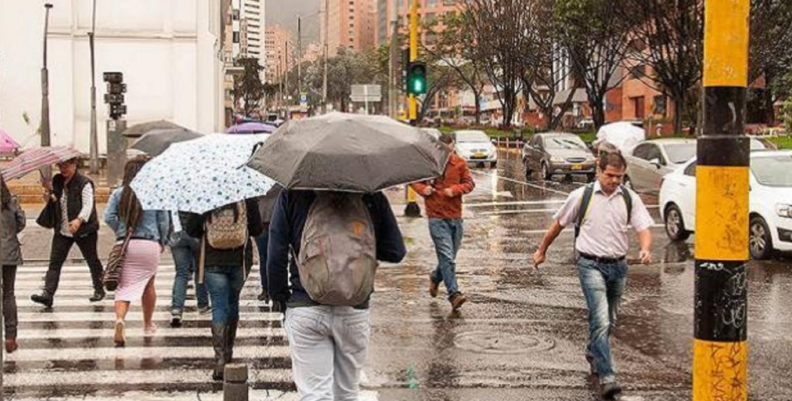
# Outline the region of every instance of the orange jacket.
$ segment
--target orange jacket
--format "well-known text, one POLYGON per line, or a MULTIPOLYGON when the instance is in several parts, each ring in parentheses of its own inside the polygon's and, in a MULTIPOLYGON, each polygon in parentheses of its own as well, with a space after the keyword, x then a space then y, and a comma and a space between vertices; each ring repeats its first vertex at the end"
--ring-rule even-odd
POLYGON ((412 184, 413 189, 421 196, 425 198, 426 212, 429 218, 448 219, 458 219, 462 217, 462 195, 470 193, 474 189, 475 184, 472 178, 466 161, 460 157, 456 153, 452 153, 447 164, 443 175, 434 180, 417 183, 412 184), (449 188, 453 191, 453 196, 448 198, 444 192, 449 188), (429 196, 425 196, 426 188, 433 188, 434 192, 429 196))

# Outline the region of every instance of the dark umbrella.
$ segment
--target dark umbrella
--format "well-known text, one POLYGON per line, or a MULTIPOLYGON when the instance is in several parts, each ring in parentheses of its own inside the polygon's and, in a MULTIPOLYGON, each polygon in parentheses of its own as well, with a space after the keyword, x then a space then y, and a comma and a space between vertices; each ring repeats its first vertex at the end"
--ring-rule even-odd
POLYGON ((190 130, 182 128, 170 129, 154 130, 150 131, 134 142, 131 148, 144 152, 153 157, 160 155, 173 143, 187 141, 201 137, 203 135, 190 130))
POLYGON ((224 132, 234 134, 241 134, 272 133, 277 129, 272 125, 270 125, 258 122, 248 122, 242 124, 236 125, 229 128, 224 132))
POLYGON ((415 128, 383 116, 372 116, 332 113, 324 116, 296 121, 290 121, 276 131, 250 160, 248 165, 290 189, 329 190, 370 193, 398 185, 435 178, 442 174, 448 158, 447 150, 437 140, 415 128))
POLYGON ((179 128, 184 129, 184 127, 166 120, 160 120, 138 124, 132 126, 123 131, 122 135, 126 137, 138 138, 142 136, 148 132, 153 130, 170 129, 174 129, 179 128))

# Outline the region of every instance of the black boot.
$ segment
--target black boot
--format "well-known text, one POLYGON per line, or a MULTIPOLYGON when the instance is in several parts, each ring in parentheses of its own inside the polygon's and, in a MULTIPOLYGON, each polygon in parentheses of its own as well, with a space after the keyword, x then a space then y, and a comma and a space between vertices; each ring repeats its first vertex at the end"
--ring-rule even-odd
POLYGON ((31 300, 36 303, 42 304, 46 307, 51 308, 53 304, 53 296, 46 292, 42 292, 42 294, 35 294, 31 296, 31 300))
POLYGON ((233 319, 228 321, 228 331, 226 339, 225 355, 225 359, 226 363, 231 363, 233 358, 233 348, 237 332, 239 321, 238 319, 233 319))
POLYGON ((98 302, 104 299, 106 295, 105 291, 103 290, 95 290, 94 295, 90 298, 89 299, 90 302, 98 302))
POLYGON ((212 324, 211 328, 212 332, 212 342, 215 355, 215 365, 212 376, 212 379, 216 381, 223 381, 224 369, 226 362, 226 355, 225 351, 228 334, 228 324, 212 324))

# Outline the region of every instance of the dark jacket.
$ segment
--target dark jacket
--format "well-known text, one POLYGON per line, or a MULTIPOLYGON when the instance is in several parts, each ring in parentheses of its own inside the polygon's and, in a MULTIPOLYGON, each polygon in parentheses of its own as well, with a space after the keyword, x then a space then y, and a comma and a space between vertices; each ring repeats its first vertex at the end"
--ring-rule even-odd
MULTIPOLYGON (((207 241, 206 245, 205 266, 239 267, 243 265, 247 268, 252 266, 252 241, 248 241, 247 246, 229 250, 220 250, 212 248, 207 241)), ((182 219, 184 231, 192 237, 200 239, 203 238, 206 219, 210 216, 211 212, 207 212, 202 215, 191 213, 184 213, 182 219)), ((252 199, 246 201, 247 216, 248 222, 248 232, 251 237, 256 237, 260 235, 263 229, 257 201, 252 199)))
MULTIPOLYGON (((56 233, 60 232, 61 206, 61 198, 65 191, 68 197, 67 202, 68 209, 67 212, 68 220, 71 221, 77 218, 83 206, 82 199, 82 191, 86 185, 91 185, 95 194, 95 186, 93 181, 77 172, 66 185, 65 180, 61 174, 57 174, 53 177, 52 184, 53 191, 52 192, 56 199, 49 201, 55 204, 55 209, 56 223, 54 229, 56 233)), ((81 225, 74 237, 79 238, 98 232, 99 225, 94 197, 94 205, 92 205, 92 211, 89 219, 81 225)))
MULTIPOLYGON (((290 248, 294 250, 295 255, 299 255, 301 239, 310 208, 317 195, 312 191, 291 191, 283 190, 276 204, 270 224, 267 269, 269 287, 268 291, 272 300, 277 303, 282 311, 287 303, 291 306, 315 305, 301 284, 299 272, 294 260, 289 261, 290 248)), ((387 199, 381 192, 363 196, 368 207, 374 227, 376 240, 376 256, 378 260, 393 263, 399 263, 406 254, 404 241, 397 222, 387 199)), ((356 308, 368 308, 368 300, 363 304, 356 308)))
POLYGON ((26 219, 24 211, 19 207, 17 197, 12 197, 8 210, 2 210, 2 226, 0 232, 0 251, 2 259, 1 265, 22 265, 23 259, 21 249, 21 244, 18 238, 18 234, 26 227, 26 219))

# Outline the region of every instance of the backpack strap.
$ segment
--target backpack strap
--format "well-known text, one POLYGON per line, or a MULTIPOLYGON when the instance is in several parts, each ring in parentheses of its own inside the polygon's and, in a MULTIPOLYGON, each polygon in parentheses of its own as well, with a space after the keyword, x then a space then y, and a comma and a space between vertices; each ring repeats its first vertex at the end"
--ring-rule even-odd
POLYGON ((628 224, 630 223, 631 219, 632 209, 633 205, 632 196, 629 189, 623 186, 622 187, 622 196, 625 202, 626 209, 627 211, 627 220, 628 224))
POLYGON ((579 236, 582 225, 587 214, 590 208, 591 202, 594 192, 594 184, 592 183, 586 185, 583 195, 581 199, 580 205, 575 223, 575 239, 579 236))

